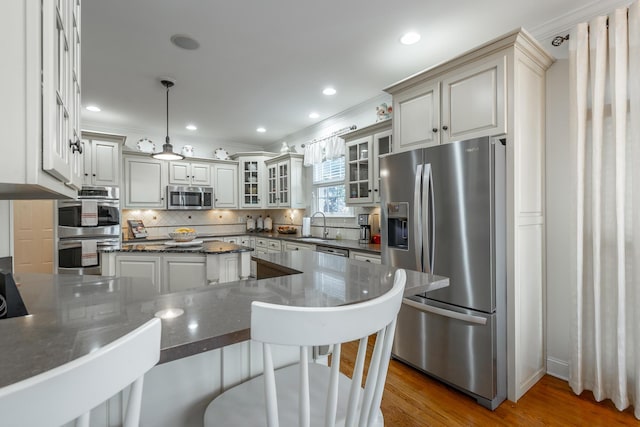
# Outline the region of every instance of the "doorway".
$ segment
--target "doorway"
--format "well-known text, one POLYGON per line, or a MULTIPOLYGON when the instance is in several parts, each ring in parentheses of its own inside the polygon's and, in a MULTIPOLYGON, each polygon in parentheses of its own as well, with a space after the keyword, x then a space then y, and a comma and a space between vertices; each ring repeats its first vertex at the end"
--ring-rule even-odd
POLYGON ((14 273, 54 273, 54 216, 55 200, 13 200, 14 260, 14 273))

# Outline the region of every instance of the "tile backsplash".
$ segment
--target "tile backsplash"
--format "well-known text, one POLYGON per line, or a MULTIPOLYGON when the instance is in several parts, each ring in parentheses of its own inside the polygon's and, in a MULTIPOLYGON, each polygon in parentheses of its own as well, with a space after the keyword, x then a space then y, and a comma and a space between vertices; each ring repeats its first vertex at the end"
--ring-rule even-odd
MULTIPOLYGON (((278 225, 294 225, 300 228, 302 223, 302 218, 308 214, 304 209, 237 210, 220 210, 216 209, 203 211, 191 210, 179 211, 169 210, 133 210, 123 209, 122 214, 122 224, 123 238, 129 238, 129 233, 127 220, 131 219, 142 220, 150 237, 166 237, 168 233, 181 226, 194 228, 198 233, 216 235, 246 234, 246 221, 249 215, 256 220, 260 215, 264 219, 267 215, 272 218, 274 230, 278 225)), ((357 240, 359 236, 359 228, 357 224, 357 213, 379 213, 379 208, 356 208, 356 217, 340 218, 327 218, 327 228, 330 238, 335 238, 338 231, 343 239, 357 240)), ((322 217, 317 215, 312 227, 312 235, 320 237, 322 233, 322 217)))

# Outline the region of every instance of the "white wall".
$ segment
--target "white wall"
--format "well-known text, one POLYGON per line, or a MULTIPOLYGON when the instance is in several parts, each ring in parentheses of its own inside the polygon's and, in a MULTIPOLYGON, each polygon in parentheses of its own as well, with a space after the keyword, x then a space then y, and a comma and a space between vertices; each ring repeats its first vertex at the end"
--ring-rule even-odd
POLYGON ((11 215, 11 202, 7 200, 2 200, 0 203, 0 257, 12 256, 12 239, 13 235, 11 215))
POLYGON ((572 215, 574 199, 575 172, 573 172, 573 160, 569 142, 569 65, 567 59, 559 59, 547 72, 547 104, 546 185, 546 222, 547 318, 547 369, 549 374, 568 380, 570 355, 569 351, 571 312, 571 269, 575 262, 571 248, 573 224, 572 215))

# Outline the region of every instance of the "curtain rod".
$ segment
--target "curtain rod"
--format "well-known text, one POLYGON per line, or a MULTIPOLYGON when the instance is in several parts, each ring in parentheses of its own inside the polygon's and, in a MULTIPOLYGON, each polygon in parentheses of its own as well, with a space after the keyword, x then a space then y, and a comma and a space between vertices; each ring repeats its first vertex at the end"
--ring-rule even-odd
MULTIPOLYGON (((566 34, 565 36, 557 36, 552 39, 551 43, 554 47, 558 47, 570 39, 570 34, 566 34)), ((608 30, 609 26, 609 18, 607 18, 606 23, 606 27, 608 30)), ((628 10, 627 13, 628 15, 628 10)))
POLYGON ((343 134, 357 129, 357 125, 350 125, 352 126, 345 127, 333 132, 330 134, 326 136, 319 138, 314 139, 310 141, 305 144, 302 144, 301 147, 303 148, 308 144, 312 144, 320 141, 325 140, 334 136, 338 136, 343 134))

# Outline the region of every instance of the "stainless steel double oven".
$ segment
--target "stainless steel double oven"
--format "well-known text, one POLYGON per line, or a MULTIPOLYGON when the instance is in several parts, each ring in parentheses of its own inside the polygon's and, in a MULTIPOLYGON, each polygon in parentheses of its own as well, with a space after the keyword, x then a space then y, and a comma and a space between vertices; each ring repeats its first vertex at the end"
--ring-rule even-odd
POLYGON ((119 187, 91 187, 83 187, 80 191, 77 200, 59 200, 57 206, 58 226, 57 230, 58 238, 57 252, 58 264, 58 272, 62 274, 76 274, 80 275, 91 274, 100 275, 102 271, 99 252, 93 257, 86 257, 83 263, 83 253, 86 249, 88 243, 95 244, 97 251, 107 249, 118 249, 121 244, 121 225, 119 193, 119 187), (94 201, 97 219, 96 225, 83 225, 83 208, 93 205, 94 201), (93 203, 85 203, 89 200, 93 203))

